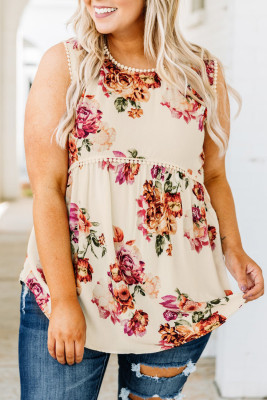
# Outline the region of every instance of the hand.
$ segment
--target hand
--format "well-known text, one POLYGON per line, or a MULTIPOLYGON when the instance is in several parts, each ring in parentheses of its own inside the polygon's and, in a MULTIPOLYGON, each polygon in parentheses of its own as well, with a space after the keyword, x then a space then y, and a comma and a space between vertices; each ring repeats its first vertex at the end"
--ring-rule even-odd
POLYGON ((50 318, 48 330, 48 339, 47 343, 49 352, 52 357, 58 360, 59 363, 64 364, 67 362, 71 366, 74 362, 78 363, 82 361, 83 357, 85 340, 86 338, 86 323, 85 318, 77 297, 73 298, 64 298, 61 300, 52 300, 52 312, 50 318))
POLYGON ((238 283, 239 288, 244 292, 243 298, 246 299, 246 303, 256 299, 264 294, 264 281, 261 268, 247 255, 243 249, 238 250, 229 250, 224 253, 226 265, 229 271, 238 283))

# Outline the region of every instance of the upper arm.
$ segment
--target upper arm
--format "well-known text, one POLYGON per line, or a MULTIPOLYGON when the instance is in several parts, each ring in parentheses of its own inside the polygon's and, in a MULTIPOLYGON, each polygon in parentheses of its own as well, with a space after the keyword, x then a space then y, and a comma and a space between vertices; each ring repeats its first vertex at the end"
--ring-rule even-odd
POLYGON ((28 96, 25 110, 24 129, 24 141, 27 169, 33 193, 43 190, 54 189, 64 192, 66 187, 68 164, 68 153, 67 149, 62 149, 55 141, 55 137, 51 142, 51 137, 59 121, 66 109, 66 93, 71 80, 70 77, 64 43, 60 42, 47 50, 43 55, 40 62, 32 85, 28 96))
MULTIPOLYGON (((225 155, 219 158, 219 149, 217 145, 211 138, 206 129, 206 124, 205 126, 205 137, 203 147, 204 152, 205 156, 204 169, 204 178, 205 182, 215 177, 220 176, 225 176, 225 155)), ((225 81, 220 67, 218 63, 217 80, 217 86, 216 90, 217 96, 217 111, 219 120, 222 127, 229 138, 230 132, 230 106, 228 93, 225 81)))

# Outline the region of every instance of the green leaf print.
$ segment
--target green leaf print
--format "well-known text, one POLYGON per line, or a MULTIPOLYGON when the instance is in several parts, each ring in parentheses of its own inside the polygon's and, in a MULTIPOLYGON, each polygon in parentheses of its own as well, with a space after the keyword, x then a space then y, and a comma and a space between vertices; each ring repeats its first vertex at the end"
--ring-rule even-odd
POLYGON ((116 98, 114 102, 115 108, 116 108, 118 112, 124 112, 128 106, 128 100, 122 97, 117 97, 119 98, 116 98))
POLYGON ((176 326, 182 325, 186 325, 191 327, 191 325, 187 320, 183 319, 179 319, 179 321, 175 321, 174 324, 176 326))
MULTIPOLYGON (((90 223, 94 226, 98 226, 101 224, 98 222, 92 222, 90 223)), ((95 230, 94 232, 96 232, 95 230)), ((92 230, 91 229, 91 231, 92 231, 92 230)))
POLYGON ((204 318, 204 313, 201 311, 197 311, 193 312, 192 318, 192 322, 195 323, 199 322, 200 320, 204 318))
POLYGON ((139 109, 142 107, 139 105, 137 106, 136 102, 133 100, 129 99, 129 103, 134 107, 139 109))
POLYGON ((100 245, 99 240, 94 236, 92 236, 92 240, 95 245, 95 246, 99 247, 100 245))
POLYGON ((136 293, 139 293, 143 296, 145 296, 145 293, 143 289, 140 285, 135 285, 133 295, 132 293, 133 300, 134 298, 136 293))
POLYGON ((80 154, 81 156, 81 151, 84 146, 89 153, 91 150, 91 146, 93 145, 90 141, 89 139, 83 139, 80 147, 77 148, 79 156, 80 154))
MULTIPOLYGON (((89 246, 90 246, 91 251, 97 259, 98 257, 94 250, 94 246, 98 248, 103 246, 103 244, 101 244, 99 239, 96 235, 96 231, 91 229, 89 235, 85 237, 86 243, 83 244, 83 246, 84 250, 78 250, 78 254, 79 254, 81 258, 84 258, 88 250, 89 246)), ((101 256, 105 255, 106 251, 106 249, 104 246, 102 249, 102 254, 101 256)))
POLYGON ((91 246, 91 250, 93 254, 94 254, 96 258, 98 258, 96 254, 92 245, 91 246))
POLYGON ((171 179, 172 175, 172 173, 169 173, 167 178, 165 179, 168 181, 171 179))
POLYGON ((128 150, 128 151, 134 159, 135 158, 136 158, 138 153, 139 152, 135 149, 131 150, 128 150))
POLYGON ((90 219, 90 216, 87 210, 85 209, 87 208, 82 208, 84 207, 80 208, 80 211, 85 215, 88 220, 90 219))
POLYGON ((165 240, 164 236, 161 235, 157 235, 156 237, 155 246, 156 250, 156 254, 159 256, 163 251, 164 246, 165 244, 165 240))
POLYGON ((169 242, 170 242, 170 235, 165 233, 164 235, 169 242))
POLYGON ((173 188, 172 183, 171 181, 167 180, 164 185, 164 192, 171 192, 173 188))
POLYGON ((135 149, 130 149, 132 150, 128 150, 128 152, 131 156, 133 158, 141 159, 145 159, 145 157, 143 156, 138 156, 138 151, 135 149))
POLYGON ((75 248, 72 242, 71 243, 71 253, 74 254, 75 252, 75 248))
POLYGON ((162 185, 160 181, 156 180, 155 183, 155 187, 157 187, 161 192, 162 190, 162 185))
POLYGON ((184 179, 185 175, 182 171, 177 171, 179 175, 180 179, 184 179))
POLYGON ((219 304, 220 303, 220 299, 219 298, 217 299, 211 300, 210 303, 213 304, 219 304))

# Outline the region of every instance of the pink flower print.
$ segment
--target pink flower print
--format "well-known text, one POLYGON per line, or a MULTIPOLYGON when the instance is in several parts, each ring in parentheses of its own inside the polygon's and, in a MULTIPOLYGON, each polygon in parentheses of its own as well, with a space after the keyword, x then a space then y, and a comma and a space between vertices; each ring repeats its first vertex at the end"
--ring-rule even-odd
POLYGON ((146 332, 146 327, 148 324, 148 314, 142 310, 136 310, 132 318, 126 321, 124 320, 120 322, 124 323, 124 333, 128 334, 128 336, 132 336, 133 334, 136 336, 143 336, 146 332))
POLYGON ((98 281, 93 290, 93 297, 91 301, 97 305, 100 317, 105 319, 110 317, 113 324, 120 321, 118 316, 123 312, 119 304, 115 299, 111 291, 110 292, 110 287, 103 278, 98 281))
POLYGON ((78 106, 76 111, 77 115, 73 135, 78 138, 86 138, 90 134, 96 134, 99 128, 99 123, 102 116, 102 111, 98 109, 98 103, 92 98, 90 102, 85 100, 80 102, 78 106))
POLYGON ((184 236, 189 239, 190 244, 192 250, 196 250, 198 254, 202 250, 203 246, 209 245, 208 229, 207 224, 206 216, 205 207, 197 207, 196 205, 192 207, 191 213, 192 217, 190 215, 190 210, 186 210, 185 217, 184 225, 185 231, 184 236))
POLYGON ((47 283, 46 280, 43 270, 43 268, 40 268, 36 267, 37 270, 40 274, 44 282, 47 283))
POLYGON ((187 124, 193 119, 196 119, 196 114, 201 104, 188 96, 184 96, 180 91, 175 88, 171 88, 167 87, 165 92, 162 97, 162 101, 160 104, 169 108, 171 112, 171 116, 178 119, 183 118, 187 124))
POLYGON ((201 183, 197 182, 196 184, 195 182, 193 189, 192 187, 192 191, 196 197, 199 201, 203 201, 204 199, 204 192, 203 185, 201 183))
POLYGON ((215 241, 217 234, 216 227, 214 226, 208 225, 208 234, 210 242, 210 243, 212 250, 214 250, 216 245, 215 242, 215 241))
POLYGON ((157 179, 160 180, 158 179, 164 180, 164 173, 166 169, 167 168, 157 165, 153 165, 153 167, 151 169, 151 175, 153 179, 157 179))
POLYGON ((178 315, 178 312, 176 312, 169 310, 165 310, 163 314, 163 315, 165 319, 166 320, 168 321, 172 320, 176 320, 178 315))
POLYGON ((130 184, 134 183, 134 179, 137 174, 138 174, 140 166, 140 164, 136 163, 135 164, 130 162, 128 163, 123 163, 118 165, 117 169, 118 173, 116 177, 116 181, 114 182, 119 182, 119 184, 121 184, 125 182, 130 184))
POLYGON ((181 295, 181 299, 178 304, 179 308, 184 311, 189 312, 204 310, 207 304, 206 302, 196 302, 192 300, 189 299, 182 294, 181 295))
POLYGON ((144 267, 145 263, 140 259, 141 255, 139 249, 134 245, 128 245, 127 243, 119 242, 115 242, 116 253, 116 257, 120 272, 123 279, 126 284, 131 285, 141 283, 143 282, 144 273, 144 267))
POLYGON ((74 50, 80 50, 84 49, 82 47, 78 41, 75 37, 73 37, 71 38, 65 42, 70 43, 71 43, 73 47, 74 50))
POLYGON ((25 282, 28 287, 34 295, 39 306, 42 310, 45 310, 46 306, 50 299, 50 295, 47 293, 45 293, 42 287, 35 277, 31 274, 32 278, 28 277, 25 282))
POLYGON ((199 207, 192 207, 192 210, 193 222, 196 222, 200 220, 201 219, 201 215, 199 207))
POLYGON ((165 301, 158 303, 160 304, 164 307, 172 310, 179 311, 179 309, 177 305, 177 297, 172 295, 167 295, 162 297, 162 299, 165 301))
POLYGON ((79 216, 78 218, 79 207, 78 205, 74 203, 70 203, 69 216, 69 225, 72 236, 72 240, 76 243, 78 243, 79 229, 79 216))

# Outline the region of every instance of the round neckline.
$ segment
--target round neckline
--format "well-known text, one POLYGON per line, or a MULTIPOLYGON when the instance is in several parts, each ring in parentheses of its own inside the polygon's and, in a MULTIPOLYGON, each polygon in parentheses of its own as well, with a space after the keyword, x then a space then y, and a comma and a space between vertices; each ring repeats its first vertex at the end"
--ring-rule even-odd
POLYGON ((109 50, 106 38, 104 39, 104 43, 107 49, 107 53, 104 49, 104 55, 105 59, 109 62, 119 71, 125 72, 131 74, 143 74, 148 75, 153 74, 157 74, 157 73, 156 69, 152 70, 151 71, 152 68, 141 69, 139 68, 131 67, 124 65, 123 65, 116 60, 112 55, 109 50), (150 70, 149 72, 148 69, 150 69, 150 70))
POLYGON ((156 71, 137 71, 129 70, 125 68, 120 67, 111 60, 108 55, 105 54, 104 60, 104 64, 109 70, 111 64, 112 66, 116 72, 125 74, 134 75, 142 75, 146 76, 153 75, 158 75, 156 71))

